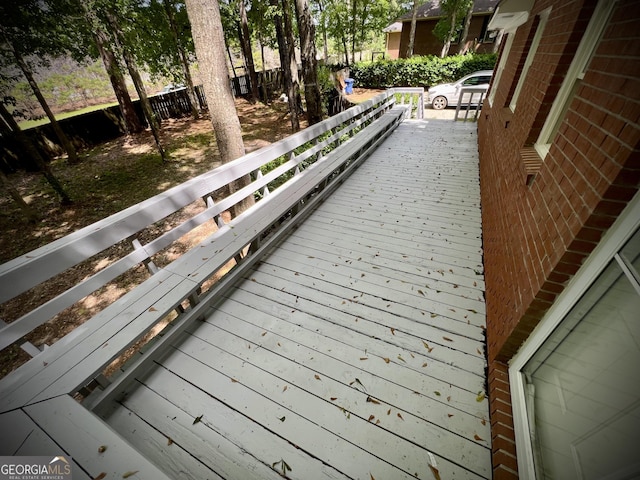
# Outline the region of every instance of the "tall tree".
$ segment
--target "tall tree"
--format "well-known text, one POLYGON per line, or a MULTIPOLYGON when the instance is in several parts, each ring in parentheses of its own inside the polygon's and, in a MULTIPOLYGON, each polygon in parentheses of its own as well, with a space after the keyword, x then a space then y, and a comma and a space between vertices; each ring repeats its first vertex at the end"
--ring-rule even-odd
POLYGON ((38 62, 42 65, 46 65, 47 58, 64 55, 74 48, 72 41, 72 35, 68 35, 59 27, 58 22, 68 22, 68 6, 63 2, 28 0, 17 0, 10 5, 6 2, 0 3, 0 40, 4 46, 0 50, 0 55, 11 56, 16 66, 21 70, 34 94, 51 123, 53 129, 68 157, 69 163, 76 164, 79 160, 74 146, 60 126, 55 117, 34 77, 32 62, 38 62))
POLYGON ((304 83, 306 105, 308 122, 311 125, 322 121, 322 99, 318 83, 315 38, 315 29, 312 20, 308 0, 296 0, 295 4, 297 13, 304 83))
POLYGON ((143 111, 151 130, 158 150, 163 161, 168 161, 168 157, 162 145, 160 138, 160 120, 154 113, 149 100, 147 96, 145 88, 130 47, 128 42, 117 18, 115 13, 107 9, 105 15, 108 23, 111 28, 116 44, 119 48, 135 87, 143 111))
POLYGON ((284 32, 284 42, 286 45, 286 58, 282 68, 290 70, 290 76, 291 82, 289 86, 288 97, 289 107, 293 132, 296 132, 300 130, 298 115, 301 108, 301 103, 299 85, 299 75, 295 53, 295 43, 293 29, 291 4, 289 0, 281 0, 282 14, 284 32))
MULTIPOLYGON (((208 101, 210 117, 222 163, 227 163, 244 155, 245 152, 240 122, 237 115, 233 95, 229 84, 225 53, 225 46, 219 7, 217 0, 186 0, 186 6, 191 24, 196 54, 203 79, 203 85, 208 101)), ((234 216, 239 214, 253 202, 253 198, 250 194, 245 201, 235 207, 232 212, 234 216)), ((232 192, 251 182, 249 176, 245 176, 229 187, 232 192)))
POLYGON ((460 39, 459 46, 458 54, 464 54, 468 51, 467 44, 467 39, 472 18, 474 7, 474 2, 470 2, 467 10, 463 24, 463 31, 460 39))
POLYGON ((410 27, 409 40, 406 54, 406 58, 410 58, 413 56, 414 50, 415 36, 417 20, 417 14, 419 3, 418 5, 418 0, 413 0, 412 15, 410 27))
POLYGON ((111 41, 106 32, 104 25, 99 19, 93 7, 93 3, 85 0, 79 0, 79 4, 84 14, 86 21, 90 27, 97 49, 103 62, 111 83, 119 105, 124 122, 125 130, 130 134, 137 133, 143 130, 143 126, 135 110, 127 88, 125 80, 117 58, 113 50, 110 45, 111 41))
POLYGON ((244 0, 238 0, 239 15, 240 19, 239 24, 239 37, 249 76, 251 97, 253 102, 257 102, 259 100, 258 79, 254 62, 251 41, 251 34, 249 29, 246 8, 244 0))
POLYGON ((67 205, 72 203, 71 198, 53 172, 48 164, 34 144, 30 142, 13 117, 9 112, 3 102, 0 102, 0 132, 4 135, 13 136, 20 145, 22 149, 35 163, 47 181, 59 196, 62 204, 67 205))
POLYGON ((440 5, 443 15, 434 28, 434 34, 443 41, 443 47, 441 53, 442 58, 448 55, 451 43, 457 36, 462 26, 461 23, 465 16, 469 8, 469 3, 473 4, 473 0, 441 0, 440 5))
POLYGON ((189 30, 187 39, 183 38, 186 36, 179 31, 178 22, 176 16, 176 3, 172 0, 162 0, 164 10, 170 29, 171 35, 175 43, 178 53, 181 67, 191 104, 192 117, 197 120, 200 114, 199 109, 199 103, 196 95, 189 64, 189 53, 188 44, 193 42, 187 41, 190 36, 190 31, 186 26, 182 29, 185 31, 189 30))

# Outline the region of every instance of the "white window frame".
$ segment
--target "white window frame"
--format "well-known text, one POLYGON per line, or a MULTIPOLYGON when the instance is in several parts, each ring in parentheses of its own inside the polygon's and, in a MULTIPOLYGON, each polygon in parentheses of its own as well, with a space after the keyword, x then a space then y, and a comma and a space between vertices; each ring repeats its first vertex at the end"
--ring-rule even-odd
POLYGON ((526 58, 509 106, 512 112, 515 111, 520 93, 525 82, 528 72, 537 52, 538 47, 552 8, 550 7, 538 14, 539 21, 533 38, 526 58))
POLYGON ((640 192, 638 192, 600 242, 532 333, 509 363, 509 375, 519 476, 522 480, 535 479, 534 451, 531 440, 526 402, 527 392, 525 375, 523 371, 524 367, 603 271, 616 254, 640 226, 640 192))
POLYGON ((577 86, 584 77, 585 72, 599 42, 613 10, 618 0, 599 0, 581 40, 561 87, 557 94, 534 147, 543 160, 548 154, 551 144, 557 132, 559 125, 565 114, 569 103, 573 98, 577 86))
POLYGON ((505 67, 506 62, 509 56, 517 28, 512 30, 506 31, 503 33, 507 34, 507 38, 503 48, 499 63, 496 69, 493 82, 487 98, 489 102, 490 107, 493 107, 494 100, 496 91, 500 82, 501 77, 505 67))

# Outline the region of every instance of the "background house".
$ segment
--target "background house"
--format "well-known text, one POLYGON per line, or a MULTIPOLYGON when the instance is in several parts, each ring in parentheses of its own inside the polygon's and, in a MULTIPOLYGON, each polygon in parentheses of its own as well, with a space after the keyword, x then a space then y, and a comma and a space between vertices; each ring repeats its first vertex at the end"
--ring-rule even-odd
MULTIPOLYGON (((442 42, 433 34, 433 30, 441 16, 440 0, 430 0, 418 8, 414 47, 414 55, 440 55, 442 48, 442 42)), ((473 14, 467 39, 467 47, 475 50, 479 53, 492 53, 496 36, 487 30, 488 23, 499 0, 475 0, 473 14)), ((402 26, 400 34, 399 57, 405 58, 407 49, 411 26, 412 12, 409 12, 398 19, 402 26)), ((452 43, 450 54, 456 54, 459 48, 457 44, 452 43)), ((391 58, 391 50, 389 54, 391 58)))
POLYGON ((478 124, 481 171, 487 314, 487 329, 494 479, 523 478, 564 478, 637 478, 640 474, 637 451, 640 440, 640 281, 640 48, 640 2, 631 0, 502 0, 488 27, 505 33, 492 84, 478 124))
POLYGON ((383 29, 386 37, 385 42, 386 57, 390 59, 395 59, 399 58, 400 46, 400 42, 402 31, 402 22, 395 22, 383 29))

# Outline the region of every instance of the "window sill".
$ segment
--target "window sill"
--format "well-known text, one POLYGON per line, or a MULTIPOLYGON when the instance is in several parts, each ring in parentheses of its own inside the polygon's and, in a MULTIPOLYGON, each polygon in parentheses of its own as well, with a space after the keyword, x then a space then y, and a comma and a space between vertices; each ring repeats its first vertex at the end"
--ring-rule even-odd
POLYGON ((535 146, 530 146, 521 148, 519 153, 526 175, 526 186, 532 186, 536 176, 540 171, 543 161, 543 157, 539 153, 535 146))

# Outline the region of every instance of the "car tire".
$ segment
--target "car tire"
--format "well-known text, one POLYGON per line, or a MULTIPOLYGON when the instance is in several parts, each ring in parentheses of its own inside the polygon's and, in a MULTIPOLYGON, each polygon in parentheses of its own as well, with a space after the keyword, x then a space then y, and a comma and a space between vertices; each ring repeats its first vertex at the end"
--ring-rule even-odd
POLYGON ((444 109, 447 105, 448 103, 446 97, 442 96, 436 96, 432 101, 432 108, 436 110, 440 110, 444 109))

